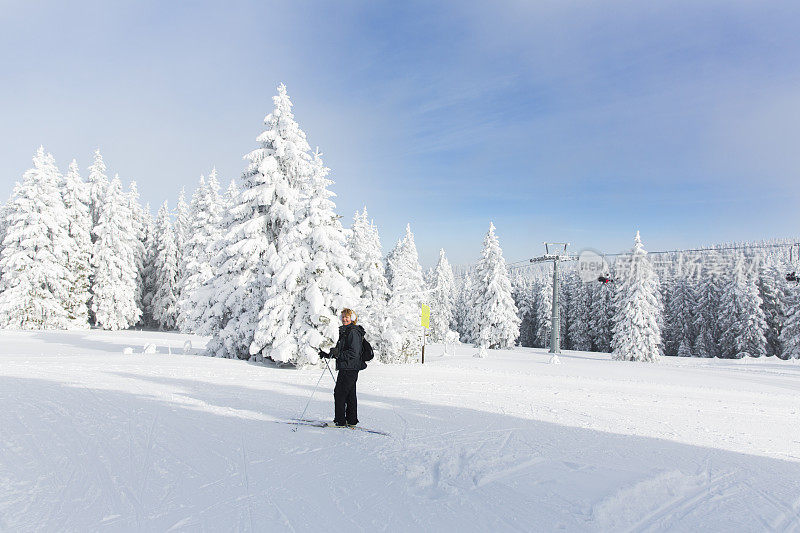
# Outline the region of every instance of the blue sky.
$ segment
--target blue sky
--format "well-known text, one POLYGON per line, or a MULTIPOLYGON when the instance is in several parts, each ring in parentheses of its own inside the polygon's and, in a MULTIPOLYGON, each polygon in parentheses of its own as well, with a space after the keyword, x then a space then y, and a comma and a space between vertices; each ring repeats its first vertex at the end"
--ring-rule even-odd
POLYGON ((96 147, 101 149, 111 172, 138 182, 142 199, 155 207, 167 198, 173 206, 181 186, 189 189, 215 164, 225 183, 244 169, 243 155, 253 149, 277 85, 284 81, 295 105, 295 116, 332 171, 339 212, 349 224, 354 211, 365 204, 379 227, 385 249, 390 248, 410 221, 424 265, 430 266, 443 246, 454 264, 473 262, 492 219, 509 262, 541 253, 543 240, 571 241, 575 250, 588 247, 612 253, 629 247, 638 228, 648 249, 692 247, 712 242, 793 236, 800 221, 800 5, 796 2, 574 2, 565 0, 505 2, 52 2, 4 1, 0 5, 0 194, 8 195, 40 144, 53 153, 63 170, 74 156, 84 172, 96 147))

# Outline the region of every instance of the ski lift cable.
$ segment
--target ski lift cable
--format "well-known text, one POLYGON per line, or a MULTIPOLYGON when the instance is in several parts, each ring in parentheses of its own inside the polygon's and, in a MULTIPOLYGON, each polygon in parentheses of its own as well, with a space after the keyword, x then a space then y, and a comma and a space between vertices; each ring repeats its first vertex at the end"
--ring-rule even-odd
MULTIPOLYGON (((748 245, 732 246, 713 248, 682 249, 657 251, 648 251, 647 255, 676 253, 695 252, 707 252, 731 250, 737 250, 759 248, 774 248, 789 247, 790 253, 793 247, 798 246, 800 250, 800 242, 794 242, 792 243, 770 244, 760 244, 748 245)), ((528 266, 532 266, 529 259, 527 260, 515 261, 507 264, 509 269, 513 269, 528 266)), ((603 257, 628 255, 631 252, 621 252, 617 253, 606 253, 602 254, 603 257)))

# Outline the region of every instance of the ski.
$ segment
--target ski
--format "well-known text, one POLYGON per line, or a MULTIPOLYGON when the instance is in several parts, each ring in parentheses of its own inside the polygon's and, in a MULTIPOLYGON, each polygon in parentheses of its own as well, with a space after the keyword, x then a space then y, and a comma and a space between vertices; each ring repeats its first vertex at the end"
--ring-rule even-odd
POLYGON ((309 419, 293 419, 285 423, 296 425, 303 425, 322 428, 343 429, 347 429, 356 430, 368 433, 386 436, 390 436, 389 433, 374 429, 367 428, 360 426, 329 426, 327 422, 325 421, 309 419))

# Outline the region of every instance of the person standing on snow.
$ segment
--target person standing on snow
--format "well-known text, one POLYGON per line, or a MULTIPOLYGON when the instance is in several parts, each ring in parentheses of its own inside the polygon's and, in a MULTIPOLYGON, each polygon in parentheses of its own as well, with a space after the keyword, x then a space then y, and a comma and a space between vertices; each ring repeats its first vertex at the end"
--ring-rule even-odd
POLYGON ((336 346, 331 349, 330 354, 320 350, 319 355, 323 358, 335 358, 338 372, 336 383, 334 390, 335 414, 333 425, 340 427, 348 425, 353 426, 358 425, 357 408, 356 385, 359 371, 366 368, 366 364, 362 358, 362 349, 365 332, 364 328, 357 324, 357 315, 352 309, 344 308, 341 313, 342 326, 339 327, 339 336, 336 346))

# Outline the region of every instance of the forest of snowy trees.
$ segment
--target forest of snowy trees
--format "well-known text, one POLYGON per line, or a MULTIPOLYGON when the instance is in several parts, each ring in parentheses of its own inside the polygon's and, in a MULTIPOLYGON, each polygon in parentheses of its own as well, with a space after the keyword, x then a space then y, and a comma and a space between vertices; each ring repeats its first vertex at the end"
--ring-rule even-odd
MULTIPOLYGON (((420 305, 431 306, 431 342, 444 342, 456 338, 484 349, 549 346, 553 276, 546 266, 508 267, 493 226, 490 222, 477 263, 455 276, 443 249, 434 269, 423 273, 410 224, 387 256, 383 255, 379 232, 366 210, 356 212, 350 228, 344 228, 336 211, 328 173, 319 150, 312 150, 295 118, 285 87, 281 84, 241 179, 222 191, 216 169, 201 177, 188 203, 182 192, 173 211, 165 200, 154 219, 149 205, 141 206, 135 181, 125 189, 118 175, 110 179, 102 153, 96 150, 84 180, 74 159, 62 175, 52 156, 40 147, 0 213, 0 329, 156 328, 210 336, 208 355, 303 365, 316 362, 318 350, 327 350, 336 341, 339 309, 355 308, 380 361, 417 362, 422 342, 420 305)), ((770 356, 800 359, 800 304, 798 288, 785 277, 793 268, 789 243, 746 243, 686 253, 648 255, 637 232, 631 252, 611 264, 608 283, 584 282, 573 267, 563 269, 560 286, 562 346, 566 349, 612 352, 617 359, 656 361, 662 355, 732 358, 770 356)))

